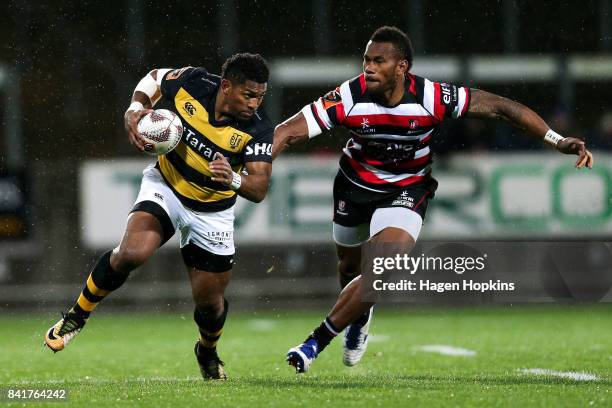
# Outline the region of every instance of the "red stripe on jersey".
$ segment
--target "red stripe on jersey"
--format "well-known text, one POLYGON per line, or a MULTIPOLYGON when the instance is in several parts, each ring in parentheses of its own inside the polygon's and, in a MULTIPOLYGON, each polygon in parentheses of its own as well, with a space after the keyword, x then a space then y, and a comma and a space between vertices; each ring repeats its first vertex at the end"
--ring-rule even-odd
POLYGON ((404 115, 378 114, 371 114, 367 115, 350 115, 344 124, 345 126, 362 127, 365 119, 367 119, 367 125, 385 125, 410 128, 410 120, 417 121, 419 127, 424 127, 437 125, 439 122, 430 116, 412 115, 404 115))
POLYGON ((377 166, 382 166, 381 170, 385 170, 385 168, 392 169, 403 169, 401 170, 415 168, 423 165, 427 163, 433 154, 431 152, 424 156, 408 161, 400 161, 396 163, 386 163, 382 161, 374 159, 368 158, 364 155, 361 155, 362 161, 368 165, 377 166))
POLYGON ((460 115, 462 117, 464 116, 467 110, 470 100, 470 93, 469 88, 466 87, 465 89, 466 93, 466 99, 460 115))
POLYGON ((346 117, 346 114, 344 108, 344 104, 342 103, 338 103, 340 104, 335 105, 336 111, 336 118, 339 124, 342 124, 346 117))
POLYGON ((409 91, 410 92, 414 95, 416 96, 417 95, 416 91, 415 84, 414 76, 411 74, 409 74, 408 79, 410 80, 409 91))
POLYGON ((434 115, 438 120, 442 121, 444 118, 445 110, 445 106, 442 105, 441 100, 441 87, 440 83, 434 81, 434 115))
POLYGON ((357 161, 348 156, 345 156, 353 169, 362 180, 366 182, 372 184, 385 185, 405 186, 413 184, 422 180, 426 177, 426 175, 420 176, 414 176, 395 182, 389 182, 385 180, 379 178, 374 174, 370 171, 365 168, 357 161))
MULTIPOLYGON (((357 142, 361 144, 367 143, 368 139, 365 138, 360 135, 354 131, 350 130, 351 137, 357 142)), ((429 132, 431 133, 422 140, 414 140, 415 143, 420 147, 424 147, 427 142, 431 139, 433 132, 429 132)), ((374 140, 378 140, 380 139, 376 139, 374 140)), ((392 142, 392 140, 389 141, 392 142)))
POLYGON ((359 81, 361 93, 362 96, 364 94, 367 88, 366 86, 365 75, 366 74, 362 74, 358 77, 359 79, 359 81))
POLYGON ((322 130, 327 130, 328 128, 325 124, 320 118, 316 107, 314 103, 311 103, 310 106, 314 117, 321 129, 322 130))

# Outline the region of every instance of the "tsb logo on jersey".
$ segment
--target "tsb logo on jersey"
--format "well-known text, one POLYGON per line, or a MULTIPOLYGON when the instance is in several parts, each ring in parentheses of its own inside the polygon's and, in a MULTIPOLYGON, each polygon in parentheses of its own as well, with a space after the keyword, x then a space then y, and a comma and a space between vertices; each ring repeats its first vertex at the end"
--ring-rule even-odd
POLYGON ((247 146, 246 153, 246 155, 253 155, 257 156, 265 154, 266 155, 271 156, 272 154, 272 144, 270 143, 256 143, 253 147, 251 146, 247 146))

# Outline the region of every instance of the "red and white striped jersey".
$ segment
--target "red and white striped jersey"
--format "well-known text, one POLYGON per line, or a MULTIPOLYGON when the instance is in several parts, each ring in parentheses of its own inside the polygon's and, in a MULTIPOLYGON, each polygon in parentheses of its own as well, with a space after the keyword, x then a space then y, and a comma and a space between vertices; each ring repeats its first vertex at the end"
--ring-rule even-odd
POLYGON ((336 126, 346 127, 351 132, 351 138, 344 149, 340 162, 340 168, 344 175, 355 184, 369 190, 380 192, 388 192, 400 190, 409 185, 423 181, 430 175, 433 154, 430 150, 429 142, 441 122, 449 118, 459 118, 465 115, 470 99, 469 88, 436 82, 411 74, 406 77, 406 89, 402 101, 396 107, 385 106, 374 101, 367 90, 364 74, 347 81, 334 90, 305 107, 302 111, 308 123, 310 137, 336 126))

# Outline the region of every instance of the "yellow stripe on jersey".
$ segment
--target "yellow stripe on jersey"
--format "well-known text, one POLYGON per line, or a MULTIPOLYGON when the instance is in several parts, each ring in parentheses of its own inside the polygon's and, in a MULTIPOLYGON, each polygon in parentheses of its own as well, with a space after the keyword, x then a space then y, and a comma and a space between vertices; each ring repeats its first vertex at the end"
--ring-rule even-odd
POLYGON ((209 165, 210 162, 204 158, 200 156, 188 146, 184 143, 180 143, 175 149, 175 151, 186 164, 190 167, 202 174, 206 176, 212 176, 209 165))
MULTIPOLYGON (((174 150, 187 165, 202 174, 211 177, 212 175, 209 165, 210 161, 197 154, 193 149, 184 143, 181 142, 174 150)), ((232 170, 236 172, 241 172, 244 166, 243 164, 240 164, 232 166, 232 170)))
POLYGON ((174 167, 165 156, 160 156, 158 160, 161 172, 169 184, 180 194, 189 199, 204 202, 213 202, 232 197, 236 194, 235 191, 230 190, 226 191, 219 191, 192 183, 186 180, 174 167))
POLYGON ((209 122, 209 114, 202 104, 192 96, 182 87, 177 93, 174 100, 177 111, 186 122, 210 141, 219 147, 227 151, 236 153, 242 151, 247 143, 251 140, 252 136, 247 133, 236 129, 230 126, 216 127, 212 126, 209 122))

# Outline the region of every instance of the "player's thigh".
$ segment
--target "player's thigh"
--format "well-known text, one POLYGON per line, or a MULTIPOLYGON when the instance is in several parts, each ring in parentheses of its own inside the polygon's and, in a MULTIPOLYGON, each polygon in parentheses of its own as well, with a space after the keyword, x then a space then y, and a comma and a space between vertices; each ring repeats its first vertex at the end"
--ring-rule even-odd
POLYGON ((124 234, 118 247, 114 249, 111 258, 111 266, 117 270, 129 270, 142 264, 162 245, 174 234, 180 209, 180 203, 164 182, 156 168, 149 166, 144 170, 139 193, 129 216, 124 234), (174 214, 174 221, 171 214, 174 214))
POLYGON ((359 247, 369 239, 369 224, 374 208, 367 204, 363 203, 358 203, 353 200, 355 187, 341 175, 337 175, 334 184, 333 196, 334 200, 333 231, 333 238, 338 248, 338 256, 341 261, 344 254, 351 254, 359 250, 359 247))
POLYGON ((418 238, 422 227, 423 221, 422 216, 411 210, 401 207, 392 207, 390 208, 380 208, 374 211, 370 225, 370 230, 371 242, 386 243, 397 243, 414 244, 418 238))
POLYGON ((143 176, 139 193, 131 212, 133 213, 140 212, 147 213, 156 218, 160 225, 162 238, 161 245, 168 241, 174 234, 176 229, 182 225, 187 215, 187 211, 183 205, 164 181, 158 169, 153 166, 148 166, 143 172, 143 176))
POLYGON ((197 305, 209 305, 222 307, 224 293, 231 277, 231 271, 233 263, 233 255, 223 255, 213 253, 192 243, 191 243, 180 249, 184 260, 188 269, 193 298, 197 305))
POLYGON ((145 212, 136 211, 129 215, 125 231, 118 247, 113 250, 110 261, 111 265, 115 270, 122 271, 128 271, 144 263, 160 246, 163 238, 163 232, 162 227, 157 218, 150 214, 145 212))
POLYGON ((415 186, 409 186, 393 195, 389 196, 377 203, 370 222, 370 238, 378 242, 414 243, 419 237, 428 206, 429 201, 433 196, 437 188, 437 181, 432 178, 415 186))

